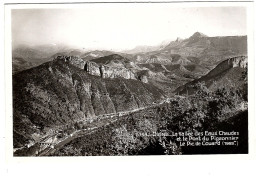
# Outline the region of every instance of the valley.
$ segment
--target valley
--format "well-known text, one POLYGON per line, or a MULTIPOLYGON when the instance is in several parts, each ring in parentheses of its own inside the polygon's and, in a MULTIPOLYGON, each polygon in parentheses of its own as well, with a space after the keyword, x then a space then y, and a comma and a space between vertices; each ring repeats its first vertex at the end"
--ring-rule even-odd
MULTIPOLYGON (((202 129, 212 129, 222 123, 226 125, 237 115, 244 122, 247 109, 247 36, 231 36, 209 37, 201 33, 197 32, 187 39, 178 39, 158 47, 147 47, 141 46, 129 51, 116 52, 104 50, 87 51, 86 49, 74 49, 67 46, 59 46, 19 47, 13 50, 13 134, 14 156, 86 155, 117 155, 116 148, 120 155, 155 153, 156 147, 160 150, 159 154, 171 154, 190 153, 191 149, 180 148, 175 140, 139 137, 135 137, 129 140, 121 139, 114 135, 117 129, 127 132, 144 133, 148 131, 198 131, 202 129), (94 149, 99 147, 99 145, 103 147, 99 151, 94 149), (86 151, 89 147, 93 152, 86 151), (94 143, 93 147, 89 144, 94 143)), ((245 153, 245 149, 237 151, 245 153)))
POLYGON ((141 111, 145 111, 145 110, 158 107, 160 105, 169 103, 173 98, 168 98, 158 103, 153 103, 152 105, 145 107, 136 109, 129 111, 114 113, 101 115, 94 118, 90 118, 86 120, 82 120, 78 121, 73 125, 68 124, 63 126, 59 126, 54 128, 50 131, 43 137, 37 141, 32 144, 29 144, 14 151, 14 156, 19 156, 24 154, 32 156, 47 156, 55 153, 55 151, 61 148, 66 144, 75 139, 90 134, 95 133, 96 130, 102 128, 100 127, 108 126, 116 121, 120 119, 126 119, 129 115, 137 113, 141 111), (73 129, 69 134, 63 132, 69 127, 73 129))

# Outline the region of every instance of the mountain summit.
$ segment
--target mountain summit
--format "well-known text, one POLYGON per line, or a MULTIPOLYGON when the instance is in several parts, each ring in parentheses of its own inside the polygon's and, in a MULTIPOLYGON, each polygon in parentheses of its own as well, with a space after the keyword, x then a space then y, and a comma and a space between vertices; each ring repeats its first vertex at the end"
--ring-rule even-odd
POLYGON ((197 38, 208 37, 208 36, 200 32, 196 32, 188 39, 197 38))

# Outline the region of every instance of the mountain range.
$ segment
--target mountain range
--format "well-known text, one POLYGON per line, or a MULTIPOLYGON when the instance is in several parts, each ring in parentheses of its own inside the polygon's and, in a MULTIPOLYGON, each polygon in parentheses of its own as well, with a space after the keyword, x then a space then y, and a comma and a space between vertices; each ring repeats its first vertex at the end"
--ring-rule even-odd
POLYGON ((13 64, 13 111, 14 147, 18 148, 23 146, 34 140, 34 136, 43 136, 49 133, 46 129, 53 129, 79 121, 88 119, 95 120, 98 116, 102 115, 127 111, 143 108, 154 103, 160 102, 177 94, 182 95, 190 95, 197 91, 194 85, 204 82, 209 89, 213 90, 220 86, 231 87, 239 87, 243 84, 240 75, 247 70, 247 36, 235 36, 209 37, 201 33, 197 32, 187 39, 178 39, 165 45, 145 48, 139 47, 126 53, 101 50, 89 51, 82 49, 76 49, 65 46, 49 46, 31 47, 21 46, 13 50, 12 60, 13 64))

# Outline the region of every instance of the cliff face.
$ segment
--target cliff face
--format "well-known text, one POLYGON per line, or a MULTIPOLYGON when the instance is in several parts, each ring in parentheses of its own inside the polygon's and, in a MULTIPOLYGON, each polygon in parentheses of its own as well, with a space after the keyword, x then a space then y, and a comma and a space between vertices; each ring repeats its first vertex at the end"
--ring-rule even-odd
POLYGON ((248 58, 244 56, 240 56, 242 57, 235 57, 228 60, 228 65, 230 65, 234 68, 235 67, 246 68, 248 63, 248 58))
POLYGON ((101 77, 104 78, 116 78, 121 77, 127 79, 136 79, 135 75, 134 74, 131 70, 124 68, 116 68, 116 67, 114 68, 103 65, 100 68, 101 77))
POLYGON ((94 73, 95 73, 96 76, 100 76, 103 78, 119 78, 132 79, 136 79, 136 77, 133 71, 132 70, 134 64, 128 59, 117 54, 107 56, 98 58, 91 61, 88 61, 86 64, 86 69, 89 74, 94 73))
POLYGON ((110 79, 112 78, 104 78, 88 74, 84 69, 79 69, 85 67, 82 63, 77 61, 72 63, 64 59, 59 59, 46 63, 34 68, 17 73, 13 77, 13 106, 14 112, 13 117, 14 123, 15 137, 19 137, 15 144, 16 147, 31 139, 32 134, 41 131, 46 127, 53 127, 72 123, 78 120, 90 119, 94 119, 99 115, 135 109, 146 105, 155 101, 163 98, 163 92, 155 87, 136 80, 120 78, 110 79))
POLYGON ((98 64, 94 62, 89 61, 85 61, 78 57, 68 56, 58 56, 54 59, 57 60, 61 60, 81 69, 83 69, 89 74, 94 76, 98 76, 104 78, 119 78, 132 79, 136 79, 135 75, 131 70, 124 67, 125 66, 119 67, 113 67, 101 64, 98 64))
POLYGON ((111 67, 104 65, 98 65, 97 63, 88 61, 85 65, 85 70, 86 70, 88 74, 102 77, 103 78, 119 78, 132 79, 136 79, 135 74, 129 69, 121 67, 111 67))
POLYGON ((84 68, 87 73, 91 75, 98 76, 100 76, 101 78, 100 66, 94 62, 89 62, 89 61, 85 63, 85 68, 84 68))

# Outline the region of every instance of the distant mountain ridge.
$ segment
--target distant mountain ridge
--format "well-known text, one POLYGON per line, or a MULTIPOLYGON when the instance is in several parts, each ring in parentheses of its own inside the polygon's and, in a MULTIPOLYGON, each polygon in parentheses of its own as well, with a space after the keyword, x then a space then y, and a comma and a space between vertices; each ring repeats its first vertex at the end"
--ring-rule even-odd
POLYGON ((158 45, 151 46, 145 45, 136 46, 136 47, 130 50, 123 50, 122 53, 133 54, 141 53, 145 53, 155 51, 160 50, 162 49, 170 43, 170 41, 168 40, 166 40, 162 42, 158 45))
POLYGON ((156 62, 164 64, 168 63, 169 65, 172 61, 172 56, 177 55, 185 59, 189 57, 194 57, 199 58, 198 62, 205 65, 209 64, 215 64, 222 61, 228 57, 243 55, 247 55, 247 36, 229 36, 213 37, 209 37, 201 33, 195 32, 190 38, 178 41, 173 41, 166 46, 160 50, 136 55, 135 58, 138 62, 146 63, 150 63, 152 58, 152 62, 156 62))
MULTIPOLYGON (((247 36, 233 36, 209 37, 202 33, 196 31, 193 35, 186 39, 181 39, 177 38, 175 41, 164 43, 163 47, 157 50, 149 52, 144 52, 136 54, 131 54, 121 53, 103 50, 86 51, 78 49, 63 48, 67 50, 56 53, 49 58, 31 59, 17 58, 13 58, 13 73, 14 73, 37 66, 47 61, 51 61, 58 56, 62 55, 67 56, 76 56, 83 59, 84 62, 89 62, 89 73, 107 78, 116 78, 121 76, 128 79, 130 78, 140 80, 146 83, 150 82, 163 90, 174 90, 180 86, 188 82, 198 78, 204 75, 214 68, 218 64, 228 58, 243 55, 247 55, 247 36), (105 71, 101 74, 100 69, 100 65, 104 65, 102 71, 105 71)), ((56 49, 60 47, 54 46, 56 49)), ((28 52, 33 54, 34 52, 28 52)), ((53 49, 49 51, 54 51, 53 49)))
POLYGON ((106 56, 116 54, 118 54, 136 63, 148 63, 175 64, 184 63, 190 62, 190 58, 197 58, 196 64, 207 66, 211 66, 230 57, 242 55, 247 55, 247 36, 231 36, 213 37, 209 37, 200 32, 196 32, 190 37, 186 39, 180 39, 178 38, 174 41, 164 42, 160 45, 156 46, 142 46, 137 48, 131 52, 123 51, 125 52, 117 52, 102 50, 89 51, 83 48, 81 49, 72 48, 62 45, 54 45, 28 46, 19 46, 12 50, 12 54, 14 73, 39 65, 52 59, 59 55, 76 56, 80 57, 84 60, 87 61, 106 56), (174 59, 176 55, 180 55, 180 60, 176 63, 174 59), (23 60, 26 62, 19 62, 19 60, 23 60))

